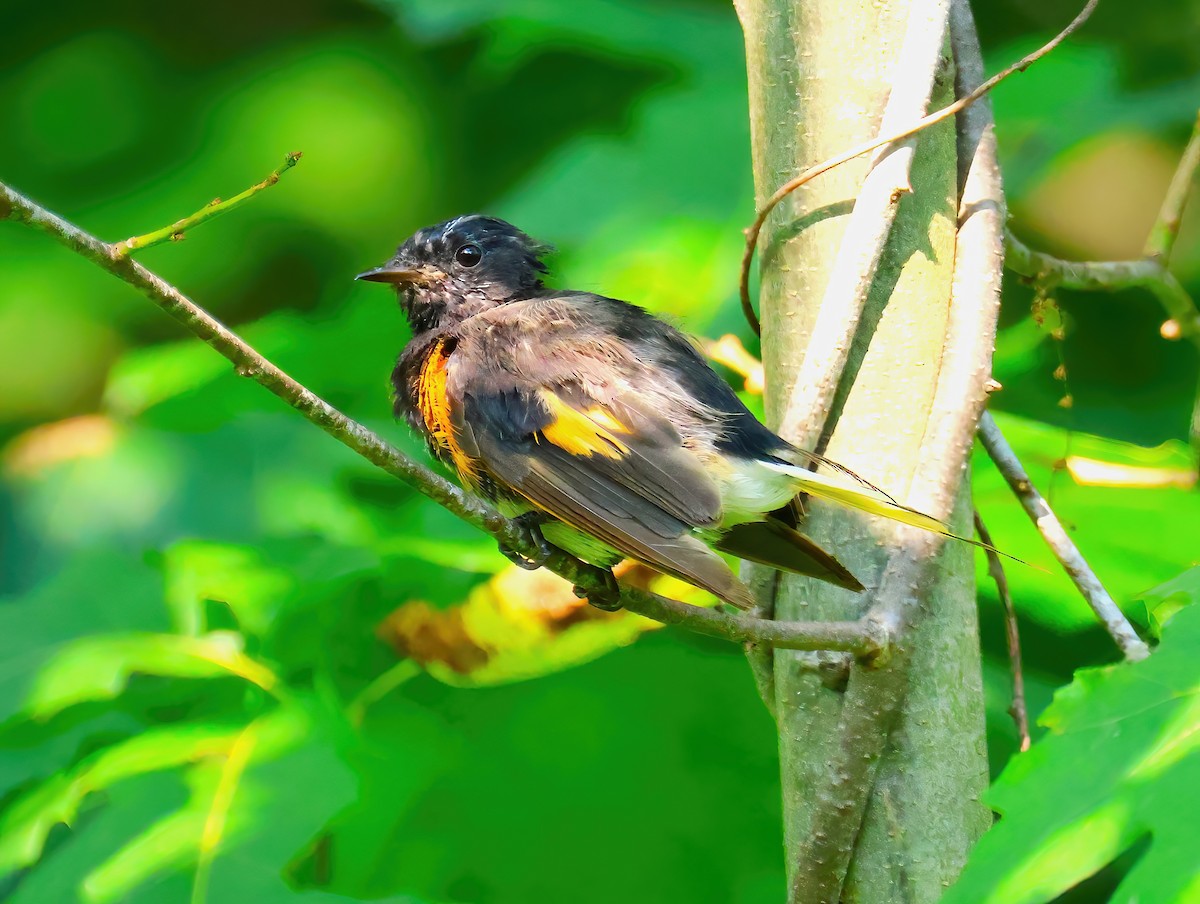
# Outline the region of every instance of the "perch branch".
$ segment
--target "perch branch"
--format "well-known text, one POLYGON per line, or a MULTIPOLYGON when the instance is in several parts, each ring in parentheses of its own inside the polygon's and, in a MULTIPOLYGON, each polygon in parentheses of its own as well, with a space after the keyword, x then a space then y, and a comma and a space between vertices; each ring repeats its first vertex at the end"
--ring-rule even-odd
MULTIPOLYGON (((386 443, 366 427, 349 418, 270 362, 241 338, 167 282, 105 242, 61 218, 0 182, 0 219, 14 220, 45 232, 71 250, 131 285, 231 362, 239 374, 251 378, 350 449, 507 546, 532 557, 538 552, 528 547, 520 531, 500 513, 386 443)), ((815 622, 778 622, 727 615, 627 587, 622 589, 621 602, 628 610, 665 623, 675 624, 736 642, 759 642, 792 649, 823 649, 849 651, 861 657, 871 657, 885 651, 890 641, 884 629, 870 621, 825 623, 815 622)), ((546 567, 586 591, 603 592, 605 572, 561 552, 551 557, 546 567)))
POLYGON ((1018 734, 1020 751, 1027 751, 1031 744, 1027 707, 1025 695, 1018 621, 1008 579, 1001 559, 995 551, 992 537, 977 509, 974 514, 974 525, 979 538, 985 545, 989 575, 995 583, 1004 613, 1006 640, 1012 676, 1012 700, 1008 711, 1014 721, 1018 734))
POLYGON ((1085 23, 1097 5, 1098 0, 1089 0, 1072 22, 1049 42, 1000 72, 951 104, 922 118, 911 125, 895 132, 854 147, 809 168, 777 189, 758 212, 752 224, 746 230, 746 241, 741 266, 739 292, 744 315, 756 334, 760 332, 760 323, 750 298, 749 289, 750 269, 759 236, 769 214, 787 196, 806 183, 843 163, 884 146, 907 138, 966 109, 1011 75, 1023 71, 1050 52, 1085 23))
POLYGON ((1019 460, 989 413, 985 413, 979 425, 979 436, 987 452, 1033 521, 1045 541, 1127 659, 1135 661, 1149 656, 1149 648, 1138 636, 1066 532, 1058 518, 1034 486, 1019 460))
POLYGON ((281 175, 296 164, 303 155, 298 151, 287 154, 284 163, 263 180, 233 197, 223 201, 217 198, 204 207, 190 215, 181 219, 170 225, 146 234, 129 238, 112 246, 117 256, 125 256, 142 249, 168 241, 180 241, 187 230, 243 204, 255 195, 278 182, 281 175))

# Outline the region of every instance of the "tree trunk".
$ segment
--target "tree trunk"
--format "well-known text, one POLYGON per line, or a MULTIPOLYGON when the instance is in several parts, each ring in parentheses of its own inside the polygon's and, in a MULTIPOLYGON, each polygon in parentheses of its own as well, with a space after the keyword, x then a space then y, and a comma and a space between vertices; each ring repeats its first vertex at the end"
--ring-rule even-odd
MULTIPOLYGON (((979 797, 988 784, 972 550, 953 541, 925 568, 916 552, 910 569, 897 571, 906 595, 902 652, 889 662, 865 667, 837 655, 776 651, 772 680, 762 682, 779 725, 786 851, 793 901, 849 899, 871 903, 936 901, 960 870, 969 850, 991 821, 979 797), (870 761, 870 768, 856 769, 855 758, 870 761)), ((763 352, 768 416, 775 427, 787 420, 789 439, 838 461, 898 499, 928 509, 933 498, 922 490, 923 474, 944 464, 950 473, 945 508, 959 534, 970 531, 970 502, 964 461, 978 411, 944 448, 929 448, 952 416, 940 411, 955 360, 951 354, 959 185, 954 121, 921 132, 911 166, 911 192, 894 204, 895 219, 857 322, 848 320, 845 371, 833 375, 828 402, 805 411, 803 385, 798 415, 792 391, 807 356, 836 360, 839 342, 826 340, 816 320, 843 243, 856 239, 846 229, 873 159, 868 155, 839 167, 789 196, 769 219, 761 239, 763 352)), ((954 100, 954 68, 934 2, 911 0, 741 0, 738 7, 746 38, 755 181, 759 205, 787 180, 808 166, 878 135, 892 88, 905 74, 897 65, 912 15, 929 17, 927 41, 936 56, 930 110, 954 100)), ((871 590, 860 595, 791 575, 778 581, 774 603, 779 619, 848 619, 879 605, 908 531, 815 503, 805 530, 834 550, 871 590)), ((963 406, 979 405, 990 364, 990 342, 982 342, 973 362, 963 406)), ((994 329, 994 312, 984 312, 981 329, 994 329)))

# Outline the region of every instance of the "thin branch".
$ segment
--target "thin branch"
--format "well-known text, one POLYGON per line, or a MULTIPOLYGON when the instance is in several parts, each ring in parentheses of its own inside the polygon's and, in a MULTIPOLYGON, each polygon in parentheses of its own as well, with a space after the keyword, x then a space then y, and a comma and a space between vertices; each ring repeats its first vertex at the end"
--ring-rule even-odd
MULTIPOLYGON (((968 108, 957 121, 960 197, 953 284, 941 367, 920 458, 932 464, 914 478, 909 501, 923 510, 950 521, 962 485, 973 436, 987 397, 1000 296, 1004 202, 989 104, 968 108)), ((940 536, 912 531, 900 533, 900 546, 886 567, 871 611, 899 641, 891 657, 852 665, 839 721, 838 745, 829 766, 827 781, 815 791, 813 822, 800 848, 789 901, 839 901, 891 729, 903 708, 909 680, 909 651, 904 642, 921 613, 918 601, 926 572, 944 541, 940 536)), ((953 0, 949 33, 956 64, 956 93, 969 97, 982 79, 982 62, 974 23, 966 0, 953 0)))
POLYGON ((1042 496, 1032 484, 1028 475, 990 414, 986 412, 980 423, 979 436, 987 452, 1035 524, 1045 541, 1127 659, 1135 661, 1149 656, 1149 648, 1140 638, 1101 583, 1042 496))
POLYGON ((1139 286, 1153 293, 1171 319, 1170 326, 1164 326, 1164 335, 1170 338, 1186 338, 1200 348, 1200 313, 1195 302, 1172 273, 1168 271, 1163 260, 1149 258, 1129 261, 1067 261, 1030 248, 1010 232, 1006 232, 1006 266, 1014 272, 1027 278, 1072 290, 1112 292, 1139 286))
POLYGON ((993 540, 979 511, 974 511, 974 525, 980 539, 986 546, 988 573, 995 583, 1004 613, 1006 639, 1012 677, 1012 700, 1008 711, 1013 719, 1018 733, 1020 751, 1027 751, 1031 744, 1028 716, 1025 694, 1018 621, 1009 583, 1001 560, 994 550, 993 540))
POLYGON ((255 195, 278 182, 281 175, 296 164, 302 156, 302 152, 292 152, 287 154, 284 163, 263 180, 228 200, 215 199, 203 208, 188 216, 170 225, 146 234, 129 238, 112 246, 116 255, 125 256, 142 249, 168 241, 180 241, 187 230, 241 205, 255 195))
POLYGON ((758 212, 754 221, 746 231, 746 243, 741 266, 739 289, 743 313, 756 334, 760 332, 760 323, 749 295, 750 267, 761 231, 769 214, 787 196, 811 180, 848 161, 886 145, 909 137, 966 109, 990 92, 998 84, 1013 74, 1023 71, 1050 52, 1085 23, 1096 7, 1098 0, 1089 0, 1072 22, 1049 42, 978 86, 975 90, 940 110, 926 116, 906 128, 852 148, 811 167, 783 185, 773 194, 758 212))
MULTIPOLYGON (((11 219, 44 231, 69 248, 134 287, 231 362, 239 374, 255 380, 317 426, 378 467, 442 505, 446 509, 509 547, 532 557, 538 554, 512 522, 482 501, 466 494, 454 484, 399 452, 367 428, 341 413, 257 352, 241 338, 160 277, 120 253, 115 248, 66 221, 0 182, 0 219, 11 219)), ((886 650, 889 637, 871 622, 778 622, 726 615, 627 587, 620 594, 624 608, 652 619, 738 642, 764 642, 781 648, 846 650, 867 658, 886 650)), ((563 553, 557 553, 545 566, 586 592, 601 593, 606 590, 606 572, 563 553)))
POLYGON ((1143 252, 1145 257, 1166 264, 1170 259, 1179 230, 1183 212, 1190 194, 1200 162, 1200 114, 1198 114, 1190 139, 1180 160, 1166 194, 1157 220, 1149 235, 1143 252))
MULTIPOLYGON (((903 195, 911 193, 910 176, 915 147, 915 137, 877 153, 859 190, 820 303, 808 347, 823 350, 823 354, 805 354, 781 417, 779 434, 803 449, 815 448, 829 413, 903 195)), ((948 23, 950 0, 936 0, 927 4, 913 4, 895 68, 896 78, 878 129, 884 134, 895 132, 926 114, 939 68, 943 65, 943 44, 948 23)))

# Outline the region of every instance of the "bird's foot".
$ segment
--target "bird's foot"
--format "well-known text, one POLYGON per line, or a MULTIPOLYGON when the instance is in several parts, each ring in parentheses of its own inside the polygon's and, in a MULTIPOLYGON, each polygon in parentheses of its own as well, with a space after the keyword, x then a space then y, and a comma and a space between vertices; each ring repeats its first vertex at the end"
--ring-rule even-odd
POLYGON ((522 539, 521 547, 537 549, 535 557, 528 557, 515 549, 508 547, 502 542, 498 544, 501 553, 520 568, 531 571, 537 570, 544 566, 555 551, 542 534, 540 528, 549 518, 544 512, 531 511, 515 517, 511 522, 517 527, 522 539))
POLYGON ((575 586, 573 590, 576 596, 587 600, 589 604, 598 609, 609 612, 619 611, 622 607, 620 587, 611 569, 598 569, 603 577, 604 587, 596 590, 590 590, 580 586, 575 586))

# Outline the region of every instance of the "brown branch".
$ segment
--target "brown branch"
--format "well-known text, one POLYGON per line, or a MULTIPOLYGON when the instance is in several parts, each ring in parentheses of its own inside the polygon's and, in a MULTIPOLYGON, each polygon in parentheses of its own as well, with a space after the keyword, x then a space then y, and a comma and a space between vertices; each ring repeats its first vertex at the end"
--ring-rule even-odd
POLYGON ((974 525, 979 538, 985 545, 989 575, 994 581, 1003 608, 1007 647, 1012 677, 1012 700, 1008 711, 1013 719, 1018 733, 1020 751, 1027 751, 1031 744, 1028 716, 1025 694, 1018 621, 1016 611, 1006 573, 1000 556, 995 552, 993 540, 978 510, 974 511, 974 525))
POLYGON ((1056 515, 1032 483, 1026 471, 989 413, 985 413, 979 425, 979 436, 988 454, 1019 500, 1045 541, 1127 659, 1137 661, 1149 655, 1149 648, 1139 637, 1068 535, 1056 515))
MULTIPOLYGON (((76 253, 133 286, 233 364, 239 374, 255 380, 317 426, 367 460, 438 503, 457 516, 495 537, 502 544, 532 557, 538 552, 528 547, 522 533, 500 513, 386 443, 374 433, 336 409, 270 362, 241 338, 159 276, 119 252, 114 244, 109 244, 71 224, 0 182, 0 218, 22 223, 45 232, 76 253)), ((792 649, 827 649, 848 651, 862 657, 872 657, 886 650, 889 638, 879 625, 866 619, 855 622, 777 622, 728 615, 625 587, 620 598, 624 608, 650 618, 738 642, 759 642, 792 649)), ((598 593, 605 591, 605 571, 559 552, 545 566, 587 592, 598 593)))
MULTIPOLYGON (((1168 268, 1184 210, 1200 164, 1200 115, 1198 115, 1191 137, 1181 157, 1167 191, 1156 222, 1148 235, 1142 259, 1121 261, 1066 261, 1028 247, 1010 232, 1006 234, 1006 266, 1044 288, 1057 287, 1085 291, 1117 291, 1138 286, 1152 293, 1169 317, 1160 327, 1161 335, 1168 340, 1187 339, 1200 351, 1200 312, 1195 301, 1168 268)), ((1193 403, 1190 430, 1193 444, 1200 452, 1200 388, 1193 403)))
POLYGON ((749 295, 750 269, 759 236, 769 214, 787 196, 811 180, 848 161, 884 146, 911 136, 966 109, 990 92, 995 86, 1015 73, 1023 71, 1050 52, 1085 23, 1096 7, 1098 0, 1089 0, 1072 22, 1049 42, 978 86, 974 90, 947 106, 922 118, 910 126, 850 149, 811 167, 777 189, 758 212, 752 224, 745 230, 746 242, 741 265, 739 291, 743 313, 756 334, 760 332, 760 323, 749 295))

